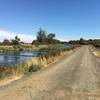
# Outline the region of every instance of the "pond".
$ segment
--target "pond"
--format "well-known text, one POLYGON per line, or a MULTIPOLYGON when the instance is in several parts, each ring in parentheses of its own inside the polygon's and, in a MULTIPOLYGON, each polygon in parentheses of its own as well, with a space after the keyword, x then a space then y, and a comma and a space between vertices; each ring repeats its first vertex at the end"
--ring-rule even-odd
MULTIPOLYGON (((33 57, 38 57, 39 53, 38 51, 22 51, 18 52, 14 52, 4 53, 0 53, 0 65, 2 65, 15 64, 20 63, 28 60, 32 58, 33 57)), ((72 45, 57 45, 55 46, 62 49, 67 48, 73 47, 72 46, 72 45)))
POLYGON ((14 64, 18 64, 17 63, 23 62, 32 58, 33 57, 37 57, 39 53, 40 52, 32 51, 21 51, 23 52, 18 52, 4 53, 0 53, 0 65, 14 64))
POLYGON ((60 45, 54 45, 57 47, 63 49, 70 48, 74 46, 70 44, 62 44, 60 45))

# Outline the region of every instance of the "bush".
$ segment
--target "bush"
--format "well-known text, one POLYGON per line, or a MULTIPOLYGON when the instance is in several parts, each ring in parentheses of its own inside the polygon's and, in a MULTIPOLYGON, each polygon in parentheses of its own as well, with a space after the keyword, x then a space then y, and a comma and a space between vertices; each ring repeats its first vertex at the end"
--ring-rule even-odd
POLYGON ((41 66, 37 65, 34 65, 30 66, 28 69, 27 67, 24 73, 24 74, 28 76, 32 74, 34 72, 38 71, 43 67, 41 66))
POLYGON ((37 65, 33 65, 29 67, 29 72, 35 72, 41 69, 41 66, 37 65))
POLYGON ((42 49, 38 52, 40 52, 39 56, 41 59, 46 58, 44 59, 49 59, 51 57, 55 57, 60 55, 62 51, 61 49, 54 47, 50 48, 42 49))

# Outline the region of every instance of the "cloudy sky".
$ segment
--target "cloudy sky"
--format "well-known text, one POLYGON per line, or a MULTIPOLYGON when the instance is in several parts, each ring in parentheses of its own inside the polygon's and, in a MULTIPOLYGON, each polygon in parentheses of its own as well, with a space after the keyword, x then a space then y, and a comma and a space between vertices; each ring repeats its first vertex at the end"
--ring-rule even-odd
POLYGON ((100 38, 100 0, 0 0, 0 41, 1 41, 5 38, 9 39, 13 38, 17 35, 25 42, 31 42, 35 37, 38 30, 38 28, 42 27, 42 28, 51 33, 51 32, 56 33, 57 38, 61 39, 62 40, 78 39, 82 37, 86 39, 91 38, 100 38))
POLYGON ((21 41, 23 41, 27 43, 31 43, 35 38, 34 36, 27 34, 18 34, 13 32, 9 32, 1 30, 0 31, 0 41, 3 41, 5 39, 10 39, 8 40, 13 39, 14 39, 16 35, 17 36, 20 37, 21 41))

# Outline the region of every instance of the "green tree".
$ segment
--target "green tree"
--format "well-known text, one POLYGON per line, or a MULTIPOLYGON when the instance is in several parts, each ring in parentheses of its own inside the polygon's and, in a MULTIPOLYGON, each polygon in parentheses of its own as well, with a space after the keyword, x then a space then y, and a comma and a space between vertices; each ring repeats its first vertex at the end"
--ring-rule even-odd
POLYGON ((38 43, 43 44, 45 44, 46 40, 46 32, 40 28, 38 32, 37 33, 37 39, 38 43))
POLYGON ((52 44, 55 43, 53 44, 60 43, 61 43, 60 40, 55 39, 55 37, 56 37, 54 33, 51 33, 47 34, 46 31, 45 31, 40 28, 38 32, 37 33, 36 40, 34 40, 33 39, 32 44, 38 45, 39 44, 52 44))
POLYGON ((51 44, 52 42, 53 44, 55 40, 54 37, 55 39, 55 34, 53 33, 51 33, 47 35, 47 42, 51 44))
POLYGON ((79 44, 83 45, 87 45, 89 43, 87 41, 82 38, 80 38, 79 43, 79 44))
POLYGON ((15 45, 19 45, 20 43, 20 37, 19 39, 17 35, 15 38, 15 39, 12 40, 12 44, 15 45))
POLYGON ((3 39, 5 40, 1 43, 4 45, 10 45, 12 43, 7 39, 3 39))

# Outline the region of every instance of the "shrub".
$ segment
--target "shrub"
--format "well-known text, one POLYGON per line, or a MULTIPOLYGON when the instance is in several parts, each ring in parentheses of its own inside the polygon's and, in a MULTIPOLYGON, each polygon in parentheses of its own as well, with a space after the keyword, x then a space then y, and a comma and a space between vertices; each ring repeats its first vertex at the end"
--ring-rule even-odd
POLYGON ((29 67, 29 72, 35 72, 41 69, 41 66, 39 65, 33 65, 29 67))

